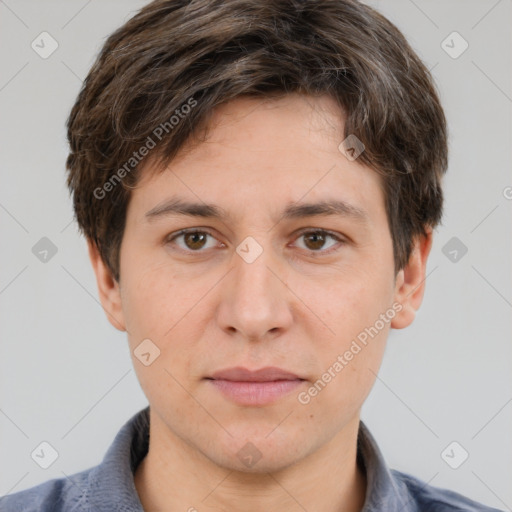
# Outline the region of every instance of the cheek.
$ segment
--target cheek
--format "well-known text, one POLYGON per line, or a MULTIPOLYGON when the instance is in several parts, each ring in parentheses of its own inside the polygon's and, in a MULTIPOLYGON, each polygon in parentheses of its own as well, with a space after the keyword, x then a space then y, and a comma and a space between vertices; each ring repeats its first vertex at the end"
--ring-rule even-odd
POLYGON ((184 272, 177 273, 176 268, 168 263, 149 265, 135 273, 135 264, 125 286, 123 300, 123 309, 133 361, 143 388, 158 391, 158 387, 173 386, 174 382, 166 370, 176 377, 181 382, 192 374, 199 343, 205 328, 204 323, 209 317, 204 297, 218 279, 214 277, 202 278, 192 276, 184 272), (134 356, 134 352, 142 341, 148 339, 156 345, 158 356, 150 366, 141 365, 134 356))
MULTIPOLYGON (((381 363, 394 311, 392 307, 393 291, 388 269, 383 269, 381 273, 352 270, 339 273, 335 282, 332 278, 329 286, 303 287, 302 292, 306 298, 303 302, 316 305, 314 310, 329 329, 325 337, 312 334, 320 364, 318 391, 318 404, 334 403, 345 408, 361 403, 370 391, 381 363)), ((312 324, 318 325, 318 320, 313 320, 313 315, 309 315, 312 324)))
POLYGON ((187 286, 186 276, 180 275, 168 262, 147 264, 141 257, 138 262, 133 259, 127 267, 126 278, 123 296, 123 310, 128 330, 134 338, 146 337, 157 340, 162 340, 167 332, 184 317, 198 299, 198 290, 192 286, 187 286))
POLYGON ((343 333, 335 341, 327 346, 321 347, 317 354, 320 360, 321 370, 304 394, 300 403, 309 403, 309 408, 318 419, 322 419, 328 423, 338 424, 358 411, 370 392, 382 361, 389 329, 389 324, 385 324, 381 330, 370 330, 373 324, 369 327, 359 328, 353 324, 347 330, 347 334, 343 333), (351 337, 348 333, 350 329, 355 334, 351 337))
POLYGON ((194 307, 198 300, 195 293, 183 292, 181 280, 174 275, 170 268, 152 266, 138 275, 132 274, 132 280, 127 285, 123 305, 128 331, 128 337, 133 365, 142 388, 151 404, 168 404, 169 396, 174 395, 177 406, 186 410, 194 404, 187 405, 186 394, 180 399, 183 389, 179 383, 186 382, 189 377, 194 360, 195 341, 197 338, 197 327, 192 316, 200 310, 194 307), (154 346, 150 344, 151 362, 147 365, 137 356, 142 341, 150 339, 154 346), (153 361, 153 353, 157 355, 153 361))
MULTIPOLYGON (((325 328, 325 341, 340 349, 363 330, 371 326, 379 319, 379 315, 385 312, 391 307, 394 294, 393 282, 389 268, 374 269, 369 265, 365 268, 357 268, 353 266, 341 267, 320 278, 312 276, 306 277, 302 275, 298 276, 294 283, 289 283, 308 310, 307 317, 311 319, 309 323, 316 323, 317 327, 320 322, 325 328)), ((317 333, 312 339, 322 339, 317 333)))

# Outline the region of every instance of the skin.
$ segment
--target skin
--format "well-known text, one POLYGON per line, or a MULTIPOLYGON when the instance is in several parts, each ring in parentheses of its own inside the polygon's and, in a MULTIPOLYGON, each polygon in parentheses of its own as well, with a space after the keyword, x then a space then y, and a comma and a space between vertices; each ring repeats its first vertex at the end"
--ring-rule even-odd
POLYGON ((329 96, 314 98, 294 94, 271 100, 239 98, 218 108, 211 119, 207 140, 189 147, 161 175, 144 172, 138 187, 132 192, 120 256, 120 283, 113 280, 93 244, 88 245, 103 307, 113 327, 127 332, 135 371, 150 404, 150 452, 136 470, 135 485, 145 510, 244 511, 287 510, 359 511, 364 503, 367 479, 356 463, 356 443, 361 408, 376 379, 390 328, 401 329, 411 324, 423 298, 426 263, 432 242, 432 230, 414 240, 414 249, 407 266, 395 275, 392 246, 380 176, 357 160, 349 161, 338 147, 343 138, 343 114, 329 96), (296 390, 265 406, 240 406, 224 396, 205 378, 218 370, 240 365, 251 370, 277 365, 305 379, 296 390), (308 390, 366 328, 373 325, 395 302, 402 310, 307 404, 299 403, 298 392, 308 390), (277 221, 286 203, 328 200, 341 199, 367 212, 366 223, 347 216, 315 216, 277 221), (231 216, 221 219, 171 215, 148 221, 144 214, 166 199, 173 197, 221 205, 231 216), (248 235, 254 238, 264 251, 254 262, 248 264, 235 250, 248 235), (147 337, 160 349, 160 355, 147 367, 132 352, 147 337), (261 454, 261 459, 249 469, 236 454, 249 440, 261 454), (199 240, 183 236, 169 242, 169 236, 185 228, 199 228, 211 234, 199 240), (310 231, 326 229, 343 239, 343 244, 328 236, 318 243, 310 231))

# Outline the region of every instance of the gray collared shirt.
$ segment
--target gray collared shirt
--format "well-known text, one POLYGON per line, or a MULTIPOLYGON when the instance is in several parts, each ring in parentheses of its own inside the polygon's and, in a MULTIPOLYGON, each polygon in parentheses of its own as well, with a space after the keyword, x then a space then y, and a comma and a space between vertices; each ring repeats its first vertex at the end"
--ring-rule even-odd
MULTIPOLYGON (((66 478, 53 479, 31 488, 0 498, 0 512, 144 512, 134 484, 134 471, 147 453, 149 440, 149 406, 136 414, 121 428, 100 464, 66 478)), ((431 486, 413 476, 388 468, 374 439, 364 423, 360 421, 357 452, 358 462, 366 470, 367 486, 365 502, 362 512, 446 512, 451 511, 490 512, 498 510, 483 505, 452 491, 431 486)), ((197 511, 201 508, 197 503, 197 511)))

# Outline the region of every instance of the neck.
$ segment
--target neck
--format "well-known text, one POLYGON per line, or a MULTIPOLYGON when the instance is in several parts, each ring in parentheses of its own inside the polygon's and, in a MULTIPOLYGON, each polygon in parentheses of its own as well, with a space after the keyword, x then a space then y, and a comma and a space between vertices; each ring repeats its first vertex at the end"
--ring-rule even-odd
POLYGON ((286 510, 290 512, 309 510, 320 510, 328 512, 360 512, 364 504, 367 483, 365 474, 356 462, 359 418, 355 419, 320 449, 292 465, 271 473, 247 473, 219 466, 166 429, 162 428, 150 408, 150 441, 148 453, 136 469, 134 481, 143 509, 149 512, 180 510, 193 512, 198 511, 260 512, 264 510, 286 510))

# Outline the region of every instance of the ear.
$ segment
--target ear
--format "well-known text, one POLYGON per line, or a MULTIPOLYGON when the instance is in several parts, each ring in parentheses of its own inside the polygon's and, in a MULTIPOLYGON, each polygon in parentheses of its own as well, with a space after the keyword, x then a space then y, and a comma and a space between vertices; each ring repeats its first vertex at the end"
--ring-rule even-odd
POLYGON ((432 230, 429 226, 426 230, 426 235, 421 235, 415 238, 411 255, 405 267, 398 272, 395 282, 395 301, 401 304, 402 308, 396 315, 391 322, 391 328, 400 329, 407 327, 413 322, 416 312, 421 305, 425 288, 425 279, 427 259, 431 250, 433 235, 432 230))
POLYGON ((87 240, 89 256, 95 274, 101 303, 109 321, 115 328, 121 331, 126 331, 121 299, 120 288, 118 283, 112 276, 109 270, 103 261, 100 255, 97 247, 94 242, 89 239, 87 240))

